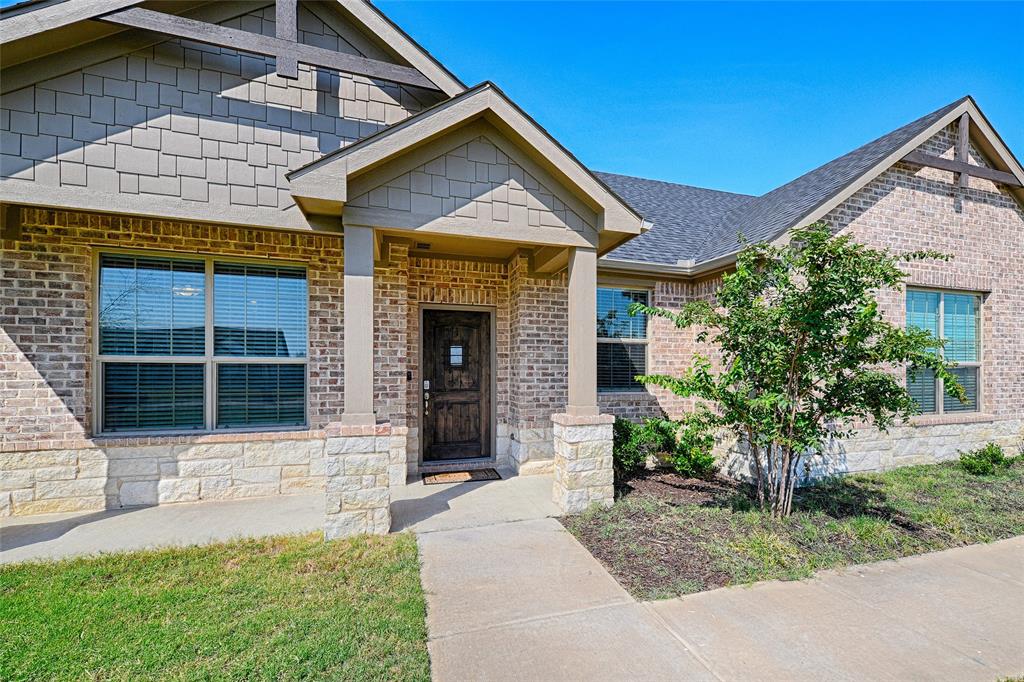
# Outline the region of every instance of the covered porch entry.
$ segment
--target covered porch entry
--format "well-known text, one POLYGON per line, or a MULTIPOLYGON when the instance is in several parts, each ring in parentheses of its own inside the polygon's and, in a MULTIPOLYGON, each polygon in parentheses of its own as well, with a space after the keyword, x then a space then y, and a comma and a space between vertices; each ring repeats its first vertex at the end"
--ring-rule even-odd
POLYGON ((389 530, 391 489, 429 470, 483 466, 505 467, 518 474, 552 473, 554 500, 564 512, 611 500, 611 418, 598 413, 596 387, 596 269, 598 256, 645 229, 644 221, 491 84, 485 84, 296 171, 289 177, 296 202, 312 221, 344 233, 343 416, 328 429, 326 480, 328 537, 389 530))

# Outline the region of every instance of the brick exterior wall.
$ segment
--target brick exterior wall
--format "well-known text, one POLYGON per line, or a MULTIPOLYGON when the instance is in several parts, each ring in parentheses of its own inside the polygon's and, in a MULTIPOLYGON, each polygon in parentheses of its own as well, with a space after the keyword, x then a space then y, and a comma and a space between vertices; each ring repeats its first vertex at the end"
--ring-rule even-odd
POLYGON ((0 316, 0 462, 0 512, 25 513, 298 492, 322 485, 323 431, 338 420, 343 409, 342 323, 343 250, 341 237, 259 230, 62 211, 22 208, 22 239, 0 241, 0 288, 5 294, 0 316), (93 437, 93 312, 96 252, 103 248, 125 248, 292 261, 307 268, 309 296, 309 429, 274 433, 224 433, 155 437, 93 437))
POLYGON ((21 241, 2 241, 3 268, 0 286, 6 294, 3 315, 4 367, 0 416, 6 427, 0 437, 0 451, 83 447, 91 435, 92 405, 91 367, 95 255, 102 248, 152 249, 181 254, 193 253, 290 261, 307 267, 309 295, 309 424, 320 429, 339 416, 343 408, 341 387, 344 379, 341 350, 343 261, 342 239, 338 236, 291 233, 40 209, 21 209, 24 225, 21 241))
POLYGON ((511 263, 509 275, 511 318, 511 382, 510 419, 517 427, 511 435, 510 456, 516 467, 520 469, 529 462, 534 462, 529 469, 537 472, 548 472, 554 457, 553 433, 549 415, 563 411, 568 398, 568 284, 565 274, 551 278, 530 277, 527 257, 519 257, 511 263))
MULTIPOLYGON (((908 264, 908 285, 983 292, 982 320, 982 403, 979 413, 916 417, 910 425, 892 429, 887 435, 866 427, 848 442, 831 444, 832 460, 811 462, 811 474, 880 469, 899 465, 936 461, 957 456, 957 452, 994 440, 1014 452, 1024 439, 1024 282, 1021 277, 1020 255, 1024 250, 1024 210, 1007 192, 988 181, 971 177, 969 189, 956 187, 952 173, 896 163, 823 218, 836 228, 871 246, 902 252, 932 248, 955 256, 951 262, 925 262, 908 264)), ((678 374, 698 350, 714 357, 714 348, 698 348, 692 333, 681 332, 658 318, 650 323, 650 371, 678 374)), ((689 407, 687 402, 657 389, 644 394, 606 394, 599 397, 603 410, 631 419, 664 414, 675 418, 689 407)), ((653 287, 652 303, 676 310, 684 301, 712 298, 717 280, 701 282, 657 282, 653 287)), ((952 159, 957 137, 956 126, 949 126, 922 145, 921 150, 952 159)), ((884 292, 880 299, 884 314, 896 324, 905 324, 904 292, 884 292)), ((971 163, 987 165, 976 149, 971 147, 971 163)))
MULTIPOLYGON (((696 338, 699 331, 695 328, 680 330, 669 320, 660 317, 648 319, 648 374, 678 374, 681 366, 699 352, 714 360, 717 356, 717 350, 709 344, 699 344, 696 338)), ((643 391, 599 393, 599 405, 602 411, 636 421, 647 417, 664 416, 675 417, 692 408, 693 400, 682 398, 664 389, 653 387, 643 391)), ((720 276, 716 276, 695 281, 658 281, 647 284, 636 284, 634 288, 647 288, 650 293, 650 305, 678 311, 686 302, 696 300, 712 300, 720 283, 720 276)), ((613 282, 608 282, 606 286, 618 286, 613 282)))
MULTIPOLYGON (((172 198, 184 209, 201 209, 212 220, 223 219, 230 209, 245 209, 272 225, 285 214, 300 221, 284 174, 438 102, 440 94, 300 64, 297 80, 277 77, 274 59, 183 40, 171 40, 4 95, 0 116, 0 178, 34 189, 62 189, 66 196, 131 195, 152 200, 172 198)), ((380 59, 365 39, 352 44, 300 3, 299 10, 299 40, 309 44, 380 59)), ((274 36, 275 8, 271 6, 222 23, 226 26, 274 36)), ((326 6, 317 12, 334 15, 326 6)))
MULTIPOLYGON (((21 239, 0 241, 0 288, 6 297, 0 315, 0 514, 24 514, 299 492, 323 487, 325 440, 336 436, 343 407, 343 280, 344 255, 341 237, 30 208, 21 208, 21 239), (308 428, 274 432, 229 432, 151 437, 97 436, 93 433, 93 323, 97 253, 103 249, 127 249, 288 261, 306 267, 309 287, 308 428)), ((375 270, 375 409, 379 421, 391 425, 388 475, 392 484, 404 484, 407 473, 418 471, 420 310, 422 305, 486 306, 495 313, 497 463, 521 466, 532 460, 537 471, 550 470, 553 455, 550 415, 564 409, 567 370, 566 285, 564 275, 548 279, 530 275, 527 257, 518 254, 509 263, 409 255, 408 242, 389 239, 375 270)))

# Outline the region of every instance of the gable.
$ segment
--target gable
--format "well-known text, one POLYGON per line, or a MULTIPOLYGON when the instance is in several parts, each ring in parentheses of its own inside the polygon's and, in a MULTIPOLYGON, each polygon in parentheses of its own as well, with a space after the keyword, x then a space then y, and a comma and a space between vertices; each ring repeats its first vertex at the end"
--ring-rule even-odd
MULTIPOLYGON (((954 254, 955 264, 965 246, 984 236, 1019 234, 1024 227, 1024 207, 1004 185, 982 177, 968 176, 966 188, 960 188, 958 176, 950 171, 901 161, 884 171, 822 217, 837 231, 853 227, 863 240, 891 246, 890 241, 897 238, 903 250, 903 243, 915 242, 913 248, 934 248, 940 240, 950 240, 960 247, 946 246, 947 252, 954 254)), ((960 139, 958 124, 954 123, 943 128, 917 146, 915 151, 948 160, 955 159, 960 139)), ((995 169, 995 164, 972 140, 966 146, 968 164, 980 169, 995 169)))
POLYGON ((160 35, 188 38, 225 47, 245 46, 250 52, 282 58, 282 74, 292 78, 296 61, 440 91, 451 97, 466 90, 463 83, 366 0, 274 0, 210 0, 188 3, 146 3, 141 0, 62 0, 58 2, 38 2, 0 9, 0 42, 3 46, 5 77, 0 89, 4 93, 16 90, 36 81, 53 78, 67 72, 66 64, 88 59, 87 64, 97 63, 161 41, 160 35), (246 29, 262 37, 253 39, 220 22, 262 9, 271 24, 277 12, 289 25, 272 34, 250 25, 246 29), (310 12, 335 30, 351 51, 309 21, 310 12), (31 69, 17 68, 32 61, 31 69))
POLYGON ((995 180, 1006 187, 1024 205, 1024 169, 999 137, 971 97, 967 96, 873 141, 727 213, 716 229, 710 232, 696 260, 700 262, 731 258, 740 247, 736 234, 741 233, 750 241, 786 240, 789 229, 816 221, 882 173, 898 164, 944 167, 948 170, 962 170, 979 169, 978 174, 995 180), (970 132, 963 136, 999 167, 978 166, 977 161, 961 160, 958 153, 949 158, 938 158, 935 154, 918 150, 937 134, 956 122, 970 132))
MULTIPOLYGON (((437 102, 443 94, 301 64, 297 80, 277 76, 274 59, 176 38, 140 49, 5 94, 0 106, 3 142, 0 158, 0 198, 6 201, 283 227, 308 227, 290 194, 286 172, 376 132, 437 102)), ((380 50, 332 11, 299 5, 298 41, 360 55, 380 56, 380 50)), ((274 5, 221 21, 221 25, 267 35, 274 34, 274 5)))
POLYGON ((543 247, 558 247, 537 258, 539 271, 554 271, 565 265, 565 247, 596 247, 600 255, 651 226, 492 83, 486 81, 461 94, 288 174, 293 195, 306 215, 341 219, 344 225, 518 242, 543 247), (412 206, 414 189, 417 203, 416 213, 412 206))
POLYGON ((429 160, 413 169, 356 196, 348 204, 353 207, 386 209, 419 217, 424 222, 449 215, 491 222, 498 227, 517 224, 535 227, 553 227, 580 232, 594 229, 594 219, 582 206, 575 210, 565 202, 573 201, 551 178, 538 169, 533 173, 503 151, 491 140, 497 135, 480 135, 429 160))

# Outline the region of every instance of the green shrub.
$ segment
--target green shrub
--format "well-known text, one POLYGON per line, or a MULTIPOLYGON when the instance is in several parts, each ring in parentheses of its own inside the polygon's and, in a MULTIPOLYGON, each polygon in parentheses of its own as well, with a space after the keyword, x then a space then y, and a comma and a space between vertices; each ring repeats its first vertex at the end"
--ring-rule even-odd
POLYGON ((675 446, 675 430, 671 422, 659 419, 646 419, 640 424, 621 418, 616 418, 613 428, 613 462, 616 479, 623 480, 636 474, 644 468, 649 457, 655 456, 673 450, 675 446))
POLYGON ((698 478, 710 478, 718 468, 712 453, 714 443, 714 437, 704 424, 695 421, 685 417, 679 426, 677 442, 671 457, 675 471, 682 476, 698 478))
POLYGON ((617 417, 613 429, 613 461, 616 479, 625 480, 644 469, 649 458, 665 461, 680 475, 690 477, 709 477, 715 470, 715 463, 712 455, 713 437, 695 429, 687 428, 688 424, 664 419, 646 419, 640 424, 617 417))
POLYGON ((960 466, 969 474, 981 476, 995 474, 998 470, 1006 467, 1009 462, 1000 445, 990 442, 983 447, 960 454, 960 466))

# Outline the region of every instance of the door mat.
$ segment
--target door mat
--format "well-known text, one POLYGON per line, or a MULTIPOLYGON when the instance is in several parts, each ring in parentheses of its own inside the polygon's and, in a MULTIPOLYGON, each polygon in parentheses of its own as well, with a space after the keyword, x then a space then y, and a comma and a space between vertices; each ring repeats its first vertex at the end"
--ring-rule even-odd
POLYGON ((463 471, 443 472, 425 474, 422 476, 424 485, 431 485, 474 481, 493 480, 500 480, 500 476, 494 468, 479 469, 463 471))

